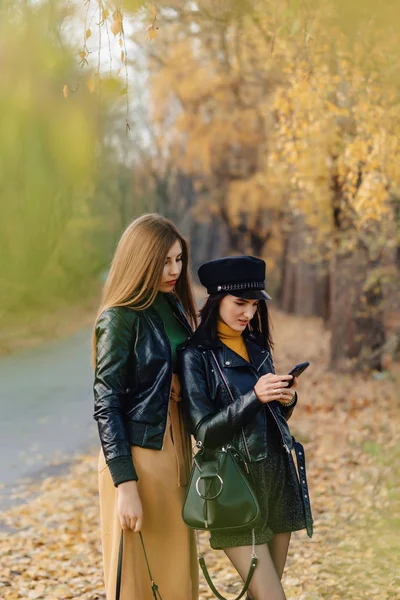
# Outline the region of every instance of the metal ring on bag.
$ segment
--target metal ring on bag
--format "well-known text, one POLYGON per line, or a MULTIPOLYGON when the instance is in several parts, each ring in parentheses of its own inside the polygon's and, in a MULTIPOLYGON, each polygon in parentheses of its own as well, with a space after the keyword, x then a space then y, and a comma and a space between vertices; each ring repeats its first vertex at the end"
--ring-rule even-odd
POLYGON ((221 494, 223 487, 223 481, 221 477, 217 474, 210 477, 198 477, 197 481, 196 482, 196 490, 199 496, 204 500, 211 500, 215 499, 221 494), (207 479, 210 478, 218 478, 220 482, 221 486, 220 489, 216 495, 210 497, 204 496, 203 496, 199 490, 199 481, 202 479, 207 479))

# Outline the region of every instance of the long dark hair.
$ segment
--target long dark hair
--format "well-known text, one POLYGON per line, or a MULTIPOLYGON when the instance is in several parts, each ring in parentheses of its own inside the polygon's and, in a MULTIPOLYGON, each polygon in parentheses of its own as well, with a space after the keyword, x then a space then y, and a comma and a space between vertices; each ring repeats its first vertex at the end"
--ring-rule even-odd
MULTIPOLYGON (((200 324, 194 336, 213 342, 218 341, 217 330, 217 325, 219 314, 219 306, 221 301, 227 294, 225 291, 220 293, 210 294, 199 313, 201 320, 200 324)), ((254 316, 248 325, 249 331, 255 335, 257 342, 261 347, 266 348, 273 349, 273 343, 271 333, 270 319, 267 304, 264 300, 260 300, 258 304, 257 309, 254 316)))

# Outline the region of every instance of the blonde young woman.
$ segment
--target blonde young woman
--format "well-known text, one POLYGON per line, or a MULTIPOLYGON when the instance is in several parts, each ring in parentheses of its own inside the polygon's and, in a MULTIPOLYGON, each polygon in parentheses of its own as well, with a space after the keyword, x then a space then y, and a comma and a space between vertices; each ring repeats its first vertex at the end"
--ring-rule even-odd
POLYGON ((119 545, 122 527, 124 531, 124 543, 120 600, 153 600, 153 595, 138 531, 142 533, 152 574, 163 600, 196 600, 198 596, 198 574, 195 546, 192 534, 181 519, 181 510, 190 467, 190 438, 181 420, 179 381, 176 374, 176 348, 190 336, 196 323, 196 311, 188 271, 189 252, 187 243, 170 221, 158 215, 150 214, 136 219, 124 232, 116 250, 105 286, 95 328, 95 373, 94 388, 95 406, 94 417, 97 421, 102 448, 100 452, 98 473, 99 481, 101 528, 105 583, 108 600, 114 600, 115 596, 119 545))

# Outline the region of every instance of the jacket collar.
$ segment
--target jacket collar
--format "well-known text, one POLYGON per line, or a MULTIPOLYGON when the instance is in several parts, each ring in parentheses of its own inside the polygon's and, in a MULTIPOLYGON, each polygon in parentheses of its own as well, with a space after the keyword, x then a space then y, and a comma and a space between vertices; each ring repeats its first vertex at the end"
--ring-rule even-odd
POLYGON ((173 293, 168 293, 170 294, 166 294, 166 297, 173 310, 173 313, 175 316, 188 331, 191 335, 193 332, 192 328, 187 319, 180 301, 173 293))
MULTIPOLYGON (((187 330, 190 337, 193 333, 192 328, 185 315, 182 305, 179 300, 174 294, 170 293, 166 293, 165 296, 170 306, 175 317, 179 320, 183 327, 187 330)), ((150 305, 145 312, 149 315, 152 320, 154 320, 160 324, 162 324, 162 320, 153 305, 150 305)))
POLYGON ((258 371, 262 365, 266 360, 269 356, 269 351, 258 344, 256 340, 256 336, 251 334, 245 337, 246 346, 248 351, 249 357, 252 364, 258 371))
POLYGON ((249 366, 249 362, 228 347, 224 344, 222 344, 222 366, 229 368, 236 367, 249 366))
MULTIPOLYGON (((203 337, 202 337, 197 340, 197 346, 199 349, 212 350, 221 349, 221 354, 222 366, 229 368, 244 366, 249 366, 249 362, 248 362, 220 341, 220 339, 213 340, 203 337)), ((269 355, 269 351, 261 347, 257 342, 257 338, 253 333, 246 329, 243 334, 250 360, 250 364, 258 370, 269 355)))
POLYGON ((196 345, 199 349, 212 350, 223 347, 223 343, 217 338, 213 340, 214 339, 204 337, 199 335, 195 333, 195 340, 196 345))

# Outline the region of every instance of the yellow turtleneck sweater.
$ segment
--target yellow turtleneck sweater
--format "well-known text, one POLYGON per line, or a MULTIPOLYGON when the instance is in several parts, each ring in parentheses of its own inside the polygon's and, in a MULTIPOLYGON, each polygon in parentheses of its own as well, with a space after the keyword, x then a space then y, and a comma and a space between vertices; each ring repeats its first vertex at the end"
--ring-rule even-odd
POLYGON ((218 319, 218 323, 217 332, 219 338, 223 343, 240 356, 247 361, 250 362, 249 357, 245 343, 241 331, 236 331, 231 328, 220 319, 218 319))

